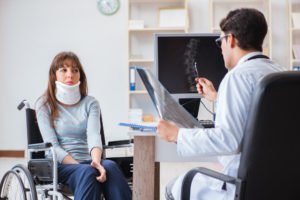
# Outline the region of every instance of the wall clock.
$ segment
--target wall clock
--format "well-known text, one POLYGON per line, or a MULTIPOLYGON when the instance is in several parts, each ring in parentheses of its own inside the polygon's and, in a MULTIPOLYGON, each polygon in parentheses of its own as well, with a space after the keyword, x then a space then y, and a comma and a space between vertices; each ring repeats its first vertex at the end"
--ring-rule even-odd
POLYGON ((116 13, 119 10, 120 6, 120 1, 118 0, 97 0, 97 5, 98 9, 102 14, 107 15, 112 15, 116 13))

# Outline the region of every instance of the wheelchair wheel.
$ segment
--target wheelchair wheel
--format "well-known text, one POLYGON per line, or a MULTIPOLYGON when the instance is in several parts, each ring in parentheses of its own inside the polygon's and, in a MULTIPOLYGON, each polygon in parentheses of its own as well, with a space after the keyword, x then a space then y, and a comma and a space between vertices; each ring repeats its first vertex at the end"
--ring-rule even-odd
POLYGON ((14 199, 15 200, 27 200, 26 198, 25 189, 22 181, 18 174, 14 171, 13 170, 9 170, 9 171, 5 173, 1 181, 0 186, 0 199, 3 200, 10 200, 14 199))
POLYGON ((25 190, 27 200, 36 200, 38 199, 37 196, 36 188, 32 177, 31 174, 28 169, 24 165, 18 164, 19 165, 15 165, 12 169, 14 171, 18 174, 23 183, 25 190))

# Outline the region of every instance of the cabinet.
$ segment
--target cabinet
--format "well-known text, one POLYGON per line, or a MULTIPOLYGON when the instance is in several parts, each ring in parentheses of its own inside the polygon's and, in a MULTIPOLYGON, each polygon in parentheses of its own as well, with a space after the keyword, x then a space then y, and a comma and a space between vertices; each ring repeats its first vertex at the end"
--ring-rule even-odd
MULTIPOLYGON (((154 57, 154 34, 164 32, 187 32, 189 27, 188 18, 187 0, 128 0, 128 72, 131 66, 132 67, 136 66, 149 68, 154 73, 156 73, 154 57)), ((153 116, 157 116, 152 103, 137 73, 135 76, 135 90, 131 90, 128 86, 129 109, 142 109, 144 115, 149 114, 153 116)), ((128 83, 130 74, 129 72, 128 83)))
POLYGON ((289 35, 290 40, 289 44, 290 43, 289 47, 290 51, 289 55, 290 65, 290 69, 296 70, 300 71, 300 2, 293 0, 295 1, 290 0, 289 3, 289 29, 290 37, 289 35))
POLYGON ((239 8, 254 8, 260 11, 264 14, 268 24, 268 32, 263 45, 263 52, 264 54, 269 56, 270 58, 272 55, 272 48, 271 44, 272 39, 271 16, 271 5, 270 0, 210 0, 209 5, 210 17, 209 15, 210 23, 209 28, 211 32, 220 32, 219 24, 222 18, 223 19, 227 15, 229 11, 239 8))

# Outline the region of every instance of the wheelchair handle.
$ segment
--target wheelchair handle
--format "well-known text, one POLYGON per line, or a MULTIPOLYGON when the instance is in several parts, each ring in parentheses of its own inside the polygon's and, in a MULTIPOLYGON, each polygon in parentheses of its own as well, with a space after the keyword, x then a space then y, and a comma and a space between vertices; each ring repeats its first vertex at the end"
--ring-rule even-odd
POLYGON ((22 110, 24 107, 25 105, 26 108, 30 108, 30 106, 29 102, 25 99, 22 101, 21 102, 18 106, 17 105, 18 110, 22 110))

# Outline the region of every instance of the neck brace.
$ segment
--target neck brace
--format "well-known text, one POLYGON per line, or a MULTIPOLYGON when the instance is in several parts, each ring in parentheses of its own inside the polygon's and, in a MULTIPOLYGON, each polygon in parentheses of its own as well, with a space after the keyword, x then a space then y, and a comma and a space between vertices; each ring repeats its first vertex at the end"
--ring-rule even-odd
POLYGON ((73 85, 67 85, 58 81, 55 82, 56 86, 56 99, 60 102, 67 105, 73 105, 79 102, 81 98, 80 89, 79 91, 80 80, 77 84, 73 85))

